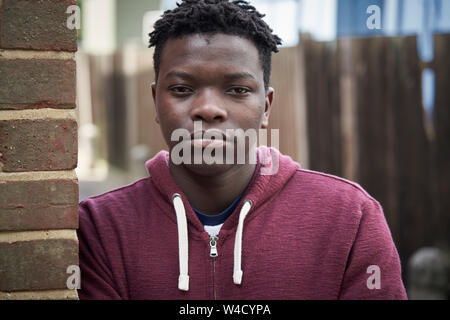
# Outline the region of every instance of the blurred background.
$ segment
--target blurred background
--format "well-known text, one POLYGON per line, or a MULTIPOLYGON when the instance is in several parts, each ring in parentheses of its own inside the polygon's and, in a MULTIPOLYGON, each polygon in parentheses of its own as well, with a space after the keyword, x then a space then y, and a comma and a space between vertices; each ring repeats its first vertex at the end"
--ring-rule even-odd
MULTIPOLYGON (((300 163, 303 168, 325 172, 356 181, 381 203, 402 261, 403 275, 410 299, 449 299, 450 187, 450 0, 252 0, 252 4, 266 16, 265 20, 284 41, 283 47, 273 58, 271 85, 275 90, 275 100, 271 115, 271 128, 280 129, 280 150, 300 163)), ((79 128, 79 161, 77 170, 81 200, 127 184, 146 176, 145 161, 166 147, 156 123, 150 85, 154 80, 152 61, 153 49, 148 49, 148 37, 154 23, 164 11, 175 7, 175 0, 80 0, 81 22, 79 50, 77 54, 77 89, 79 128)))

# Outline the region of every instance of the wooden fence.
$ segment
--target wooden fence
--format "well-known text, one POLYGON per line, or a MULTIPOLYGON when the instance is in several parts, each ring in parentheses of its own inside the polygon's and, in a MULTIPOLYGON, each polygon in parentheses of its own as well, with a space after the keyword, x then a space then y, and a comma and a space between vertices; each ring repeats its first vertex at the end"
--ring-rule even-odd
POLYGON ((427 66, 419 60, 416 37, 396 38, 380 38, 343 39, 333 42, 319 43, 304 37, 301 45, 304 55, 300 58, 305 60, 304 78, 306 79, 309 153, 309 167, 314 170, 327 172, 356 181, 382 204, 404 267, 408 259, 414 251, 423 246, 436 246, 448 251, 450 242, 450 175, 450 111, 450 65, 448 58, 450 51, 450 35, 435 35, 435 60, 427 66), (427 118, 422 105, 422 72, 426 66, 435 72, 436 89, 435 94, 434 119, 427 118))

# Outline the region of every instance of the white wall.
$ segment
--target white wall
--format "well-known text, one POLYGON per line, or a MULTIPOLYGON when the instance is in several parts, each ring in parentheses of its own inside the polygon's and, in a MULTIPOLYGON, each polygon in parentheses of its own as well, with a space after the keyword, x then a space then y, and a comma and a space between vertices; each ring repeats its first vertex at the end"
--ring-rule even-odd
POLYGON ((81 44, 81 49, 86 52, 98 54, 108 54, 113 52, 116 47, 116 7, 115 0, 83 0, 82 13, 82 20, 83 40, 81 44))

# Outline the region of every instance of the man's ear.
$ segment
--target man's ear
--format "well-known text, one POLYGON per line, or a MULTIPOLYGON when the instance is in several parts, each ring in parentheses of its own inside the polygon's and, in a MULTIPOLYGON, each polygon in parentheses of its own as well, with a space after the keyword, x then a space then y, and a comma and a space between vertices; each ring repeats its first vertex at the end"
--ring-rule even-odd
POLYGON ((159 125, 159 117, 158 110, 156 106, 156 82, 153 82, 151 85, 153 101, 154 103, 156 114, 155 120, 159 125))
POLYGON ((274 89, 271 87, 270 86, 266 92, 265 103, 265 108, 262 121, 262 125, 261 126, 263 129, 267 129, 269 122, 269 118, 273 100, 274 93, 274 89))

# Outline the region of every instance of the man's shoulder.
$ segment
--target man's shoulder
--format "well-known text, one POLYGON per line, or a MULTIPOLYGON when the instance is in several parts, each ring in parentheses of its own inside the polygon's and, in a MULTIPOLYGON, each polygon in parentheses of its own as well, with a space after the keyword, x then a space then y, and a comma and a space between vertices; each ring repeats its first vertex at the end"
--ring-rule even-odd
POLYGON ((89 197, 80 202, 80 205, 90 202, 103 203, 107 204, 112 202, 123 201, 130 201, 144 191, 148 189, 150 181, 150 177, 146 177, 133 182, 114 189, 108 191, 101 194, 89 197))
POLYGON ((141 210, 150 209, 153 198, 152 184, 150 176, 137 181, 109 191, 105 193, 87 198, 79 203, 79 211, 80 223, 86 219, 98 219, 103 221, 108 220, 112 222, 122 221, 124 219, 134 219, 141 210))
POLYGON ((347 200, 352 201, 359 200, 360 203, 369 202, 378 203, 378 201, 374 198, 358 183, 335 175, 317 171, 300 168, 299 167, 291 180, 294 184, 297 184, 303 188, 309 193, 317 195, 323 198, 329 197, 338 198, 342 200, 347 200))
POLYGON ((332 230, 336 228, 349 231, 349 234, 354 234, 363 218, 370 217, 371 220, 381 221, 383 213, 380 203, 373 197, 361 186, 357 183, 334 175, 321 172, 303 169, 298 169, 290 181, 288 192, 285 197, 296 204, 296 206, 303 216, 311 218, 314 221, 320 221, 323 229, 332 230))

